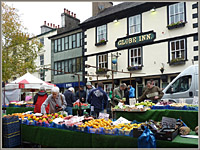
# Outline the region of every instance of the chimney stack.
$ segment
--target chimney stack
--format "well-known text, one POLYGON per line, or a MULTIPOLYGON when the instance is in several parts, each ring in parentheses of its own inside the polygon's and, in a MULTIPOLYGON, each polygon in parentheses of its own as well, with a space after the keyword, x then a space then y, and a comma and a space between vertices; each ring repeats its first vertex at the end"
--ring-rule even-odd
POLYGON ((76 18, 76 14, 74 14, 74 18, 76 18))
POLYGON ((46 25, 46 21, 44 21, 44 25, 46 25))

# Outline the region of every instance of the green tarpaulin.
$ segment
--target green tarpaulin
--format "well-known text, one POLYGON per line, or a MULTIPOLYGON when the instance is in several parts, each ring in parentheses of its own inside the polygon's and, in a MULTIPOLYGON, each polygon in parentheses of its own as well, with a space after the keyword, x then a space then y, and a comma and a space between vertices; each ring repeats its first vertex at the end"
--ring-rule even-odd
MULTIPOLYGON (((24 141, 30 142, 38 144, 49 147, 66 148, 137 148, 137 138, 122 136, 102 135, 86 133, 79 132, 66 130, 62 129, 48 128, 43 127, 33 126, 22 125, 21 132, 23 142, 24 141)), ((179 147, 186 148, 197 148, 198 146, 198 139, 194 139, 182 138, 178 136, 172 141, 165 141, 157 140, 157 147, 162 148, 175 148, 179 147)), ((192 135, 195 132, 191 132, 192 135)))

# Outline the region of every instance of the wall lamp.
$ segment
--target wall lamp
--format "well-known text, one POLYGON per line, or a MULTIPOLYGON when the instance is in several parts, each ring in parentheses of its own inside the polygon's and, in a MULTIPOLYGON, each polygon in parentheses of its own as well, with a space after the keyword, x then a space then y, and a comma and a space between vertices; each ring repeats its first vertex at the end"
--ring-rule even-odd
POLYGON ((154 12, 157 10, 154 8, 153 8, 149 11, 154 12))
POLYGON ((119 21, 116 19, 112 22, 117 23, 119 21))

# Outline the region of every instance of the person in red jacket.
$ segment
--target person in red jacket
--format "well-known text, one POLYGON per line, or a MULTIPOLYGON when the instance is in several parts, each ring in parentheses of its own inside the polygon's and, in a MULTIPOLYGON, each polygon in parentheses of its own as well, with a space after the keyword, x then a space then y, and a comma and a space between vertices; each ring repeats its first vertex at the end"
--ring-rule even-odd
MULTIPOLYGON (((34 113, 41 113, 41 106, 46 99, 47 99, 48 95, 46 92, 44 87, 43 86, 39 89, 41 90, 34 96, 34 102, 35 108, 34 109, 34 113)), ((49 113, 49 104, 46 108, 46 113, 49 113)))

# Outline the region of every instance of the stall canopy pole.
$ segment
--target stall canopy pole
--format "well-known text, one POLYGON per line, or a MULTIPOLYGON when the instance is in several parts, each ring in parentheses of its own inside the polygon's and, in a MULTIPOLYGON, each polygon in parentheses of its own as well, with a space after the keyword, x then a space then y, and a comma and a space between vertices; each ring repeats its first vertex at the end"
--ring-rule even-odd
POLYGON ((114 72, 112 70, 112 100, 114 97, 114 72))
POLYGON ((131 74, 130 72, 130 84, 132 87, 131 78, 132 72, 131 74))
MULTIPOLYGON (((5 85, 4 87, 4 108, 5 106, 5 85)), ((3 113, 5 113, 5 109, 3 109, 3 113)))

